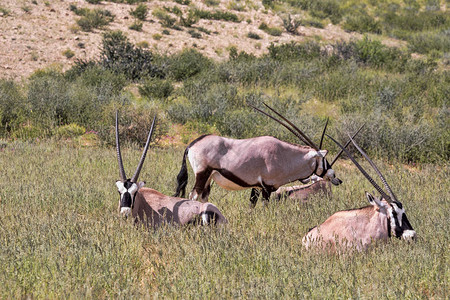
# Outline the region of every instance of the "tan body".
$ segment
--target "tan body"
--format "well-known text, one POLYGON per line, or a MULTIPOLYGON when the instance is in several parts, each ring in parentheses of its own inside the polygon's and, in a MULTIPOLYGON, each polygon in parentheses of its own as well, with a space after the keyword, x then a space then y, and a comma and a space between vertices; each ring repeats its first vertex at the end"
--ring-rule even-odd
POLYGON ((181 198, 167 196, 153 189, 143 187, 137 192, 132 213, 133 218, 136 218, 136 221, 144 223, 148 226, 155 227, 165 223, 173 223, 183 225, 199 221, 199 223, 205 223, 205 214, 207 214, 213 218, 216 224, 223 224, 227 223, 227 219, 224 217, 216 206, 210 203, 203 203, 181 198))
POLYGON ((311 196, 316 195, 323 195, 329 197, 331 196, 331 183, 328 181, 320 180, 318 181, 304 185, 299 185, 287 187, 280 187, 274 192, 274 196, 276 200, 287 199, 296 200, 304 202, 308 200, 311 196))
POLYGON ((276 188, 293 181, 306 178, 310 176, 316 168, 317 160, 313 157, 317 155, 317 151, 307 146, 303 146, 287 143, 270 136, 264 136, 247 139, 234 139, 212 135, 210 135, 197 142, 189 150, 188 157, 195 174, 197 174, 208 168, 214 169, 211 175, 215 182, 220 186, 226 189, 233 190, 239 190, 251 187, 261 187, 262 184, 276 188), (246 183, 246 186, 240 185, 228 179, 219 170, 226 170, 230 172, 239 179, 246 183))
POLYGON ((341 211, 337 212, 331 216, 322 224, 312 229, 303 237, 302 242, 304 246, 308 249, 312 247, 317 247, 320 249, 329 249, 332 251, 336 250, 336 244, 344 248, 350 248, 354 247, 357 250, 363 250, 375 240, 387 240, 389 237, 387 212, 385 207, 380 208, 371 205, 358 209, 341 211))

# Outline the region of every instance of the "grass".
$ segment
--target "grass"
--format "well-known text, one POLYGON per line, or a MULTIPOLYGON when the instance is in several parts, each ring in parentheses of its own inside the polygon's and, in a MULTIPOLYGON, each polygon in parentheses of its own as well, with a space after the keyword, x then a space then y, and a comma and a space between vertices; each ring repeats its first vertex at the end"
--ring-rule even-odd
MULTIPOLYGON (((216 204, 228 219, 230 223, 222 229, 195 227, 167 227, 149 231, 122 220, 117 216, 118 197, 114 183, 118 177, 116 156, 114 148, 81 148, 76 145, 52 142, 40 143, 9 142, 0 155, 0 230, 1 298, 211 298, 427 298, 448 299, 449 224, 449 210, 448 165, 420 165, 413 167, 376 161, 404 205, 411 222, 419 237, 417 243, 409 244, 394 239, 364 252, 349 256, 323 255, 306 252, 299 241, 309 228, 320 223, 337 210, 366 206, 364 190, 372 190, 370 184, 349 163, 340 161, 335 171, 345 183, 333 189, 333 199, 313 199, 305 205, 287 201, 269 204, 265 208, 260 202, 254 210, 249 209, 249 191, 230 192, 213 185, 210 201, 216 204)), ((180 166, 183 149, 150 149, 140 178, 147 181, 146 186, 155 188, 166 194, 173 194, 175 177, 180 166)), ((143 149, 122 146, 126 172, 133 172, 143 149)), ((193 185, 191 173, 188 189, 193 185)))

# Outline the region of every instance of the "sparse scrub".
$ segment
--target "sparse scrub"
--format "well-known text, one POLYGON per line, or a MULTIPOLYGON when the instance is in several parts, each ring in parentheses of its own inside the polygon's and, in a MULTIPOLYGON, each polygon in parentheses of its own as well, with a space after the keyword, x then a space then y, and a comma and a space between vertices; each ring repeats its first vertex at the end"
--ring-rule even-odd
POLYGON ((144 22, 140 21, 137 20, 133 22, 129 27, 129 29, 141 32, 143 27, 143 23, 144 22))
POLYGON ((9 10, 5 8, 0 6, 0 12, 2 17, 6 17, 10 15, 10 10, 9 10))
POLYGON ((219 20, 235 22, 239 22, 240 21, 239 17, 235 14, 230 12, 217 10, 213 11, 202 10, 200 9, 195 9, 194 11, 195 15, 202 19, 219 20))
POLYGON ((287 32, 295 35, 298 34, 297 28, 301 25, 301 20, 297 19, 292 19, 290 14, 289 14, 286 16, 281 17, 283 22, 283 26, 287 32))
POLYGON ((144 22, 148 14, 148 9, 146 5, 142 3, 140 3, 134 10, 130 10, 130 15, 137 19, 144 22))
POLYGON ((88 9, 79 9, 75 7, 71 7, 75 13, 82 17, 76 21, 78 25, 83 31, 91 31, 94 29, 100 29, 107 25, 114 20, 114 15, 110 11, 106 10, 96 9, 92 10, 88 9))
POLYGON ((152 15, 159 19, 162 26, 170 28, 173 28, 175 24, 176 20, 176 18, 171 17, 168 13, 161 9, 155 9, 154 11, 153 9, 152 15))
POLYGON ((247 37, 253 39, 260 40, 261 38, 262 37, 257 34, 253 32, 248 32, 247 37))
POLYGON ((381 29, 381 24, 372 17, 366 13, 360 12, 361 13, 352 14, 348 16, 343 25, 343 29, 350 31, 354 31, 362 33, 371 33, 380 34, 382 30, 381 29))
POLYGON ((165 99, 169 97, 174 90, 174 88, 171 82, 169 81, 156 78, 150 78, 152 79, 145 80, 139 87, 139 92, 143 97, 152 98, 165 99))
POLYGON ((264 22, 260 24, 259 29, 262 30, 268 34, 274 36, 281 36, 282 32, 282 29, 277 27, 270 27, 265 23, 264 22))
POLYGON ((64 50, 62 54, 67 58, 69 59, 74 57, 75 56, 75 52, 70 49, 65 49, 67 50, 64 50))

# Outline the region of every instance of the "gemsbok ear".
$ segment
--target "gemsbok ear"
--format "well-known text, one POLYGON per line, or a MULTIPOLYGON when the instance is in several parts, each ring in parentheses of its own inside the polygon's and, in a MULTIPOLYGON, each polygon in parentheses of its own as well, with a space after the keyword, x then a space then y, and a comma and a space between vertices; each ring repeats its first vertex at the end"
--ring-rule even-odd
POLYGON ((142 188, 142 186, 143 188, 146 182, 144 181, 142 181, 137 183, 138 189, 138 190, 142 188))
POLYGON ((371 205, 378 207, 384 207, 384 204, 377 198, 373 196, 373 195, 366 191, 365 193, 368 200, 371 205))
POLYGON ((325 157, 327 155, 328 151, 326 150, 320 150, 318 151, 322 157, 325 157))

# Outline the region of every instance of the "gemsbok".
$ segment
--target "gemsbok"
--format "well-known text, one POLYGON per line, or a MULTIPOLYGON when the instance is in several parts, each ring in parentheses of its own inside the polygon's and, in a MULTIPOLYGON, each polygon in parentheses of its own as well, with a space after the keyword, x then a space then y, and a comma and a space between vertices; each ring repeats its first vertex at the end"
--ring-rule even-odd
POLYGON ((141 222, 150 227, 156 227, 164 223, 174 223, 183 225, 185 224, 198 222, 203 225, 210 224, 222 224, 227 223, 226 219, 215 205, 208 203, 203 203, 186 199, 171 197, 165 195, 153 189, 144 187, 145 182, 138 182, 138 178, 146 156, 155 124, 156 116, 153 121, 139 164, 132 178, 127 179, 123 165, 120 147, 119 138, 118 113, 116 111, 116 147, 119 169, 120 179, 116 183, 120 195, 119 208, 120 214, 125 217, 131 215, 136 222, 141 222))
POLYGON ((331 197, 331 185, 330 181, 323 180, 323 179, 313 174, 310 179, 312 181, 308 184, 302 185, 298 185, 286 187, 283 186, 277 189, 272 195, 276 200, 286 199, 298 201, 305 202, 314 195, 320 195, 324 196, 331 197))
POLYGON ((353 248, 359 251, 366 249, 371 243, 380 240, 385 241, 389 239, 392 235, 409 241, 415 239, 416 233, 412 227, 406 215, 402 204, 397 199, 384 177, 374 163, 351 137, 351 141, 358 150, 366 159, 373 168, 380 178, 389 194, 388 196, 383 190, 358 163, 349 152, 335 140, 327 135, 331 139, 340 147, 345 151, 347 155, 361 172, 381 195, 381 197, 376 197, 367 192, 366 195, 370 205, 362 208, 340 211, 333 214, 322 224, 313 228, 303 237, 302 242, 307 249, 314 247, 321 249, 328 249, 332 251, 349 249, 347 248, 353 248))
POLYGON ((263 104, 289 124, 289 126, 276 118, 252 106, 256 110, 270 117, 285 127, 308 146, 303 146, 282 141, 272 136, 263 136, 246 139, 235 139, 212 135, 203 135, 191 142, 186 149, 183 156, 181 169, 177 177, 177 186, 175 195, 184 197, 188 178, 186 160, 187 156, 195 175, 195 184, 188 198, 195 200, 207 201, 210 191, 210 184, 212 179, 221 187, 230 190, 239 190, 252 188, 250 199, 252 208, 256 205, 261 189, 264 200, 269 200, 270 194, 281 186, 297 180, 304 181, 314 174, 338 186, 342 181, 336 177, 331 165, 325 158, 328 150, 320 150, 323 140, 327 125, 325 125, 319 147, 314 144, 302 131, 284 117, 269 106, 263 104))

